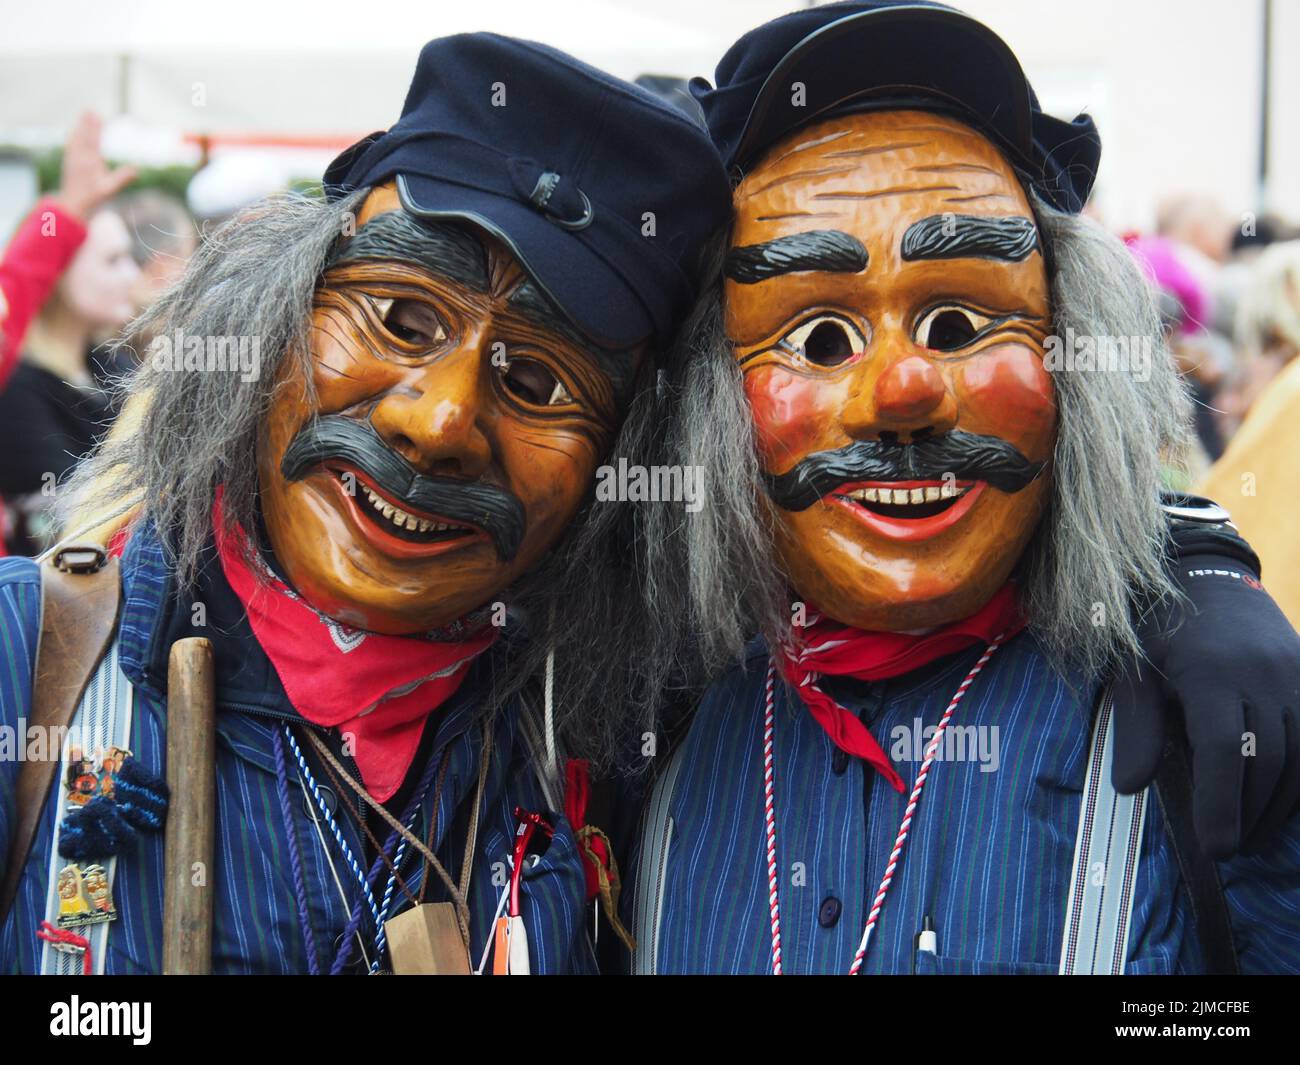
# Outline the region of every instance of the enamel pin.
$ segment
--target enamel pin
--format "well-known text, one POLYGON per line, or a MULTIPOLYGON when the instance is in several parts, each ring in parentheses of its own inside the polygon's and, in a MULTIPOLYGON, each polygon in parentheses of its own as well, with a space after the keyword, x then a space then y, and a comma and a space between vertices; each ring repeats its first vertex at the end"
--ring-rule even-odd
POLYGON ((58 875, 57 889, 59 898, 58 927, 64 929, 75 928, 107 922, 115 919, 117 915, 113 902, 108 874, 104 866, 99 864, 87 865, 84 869, 75 864, 69 864, 61 869, 58 875))

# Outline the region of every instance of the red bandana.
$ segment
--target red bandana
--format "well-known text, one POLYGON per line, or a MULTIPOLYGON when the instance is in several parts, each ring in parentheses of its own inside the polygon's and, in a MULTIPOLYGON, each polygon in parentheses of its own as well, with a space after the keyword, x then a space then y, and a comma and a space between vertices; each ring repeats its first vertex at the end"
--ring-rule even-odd
POLYGON ((397 791, 413 761, 427 716, 458 690, 473 660, 493 643, 499 630, 489 625, 456 641, 438 641, 422 636, 393 636, 352 629, 317 613, 268 569, 257 575, 250 569, 238 547, 245 534, 238 527, 234 538, 222 533, 220 491, 212 514, 217 550, 225 577, 244 607, 254 635, 271 662, 295 711, 310 722, 352 735, 351 749, 366 788, 382 803, 397 791))
POLYGON ((1000 634, 1012 635, 1026 624, 1018 609, 1014 586, 1008 582, 974 615, 925 634, 867 631, 846 626, 817 615, 799 632, 799 646, 781 649, 779 667, 784 677, 795 687, 810 712, 839 748, 868 762, 901 793, 904 784, 882 748, 857 716, 839 705, 816 685, 820 675, 845 676, 870 681, 902 675, 937 659, 978 644, 987 644, 1000 634))

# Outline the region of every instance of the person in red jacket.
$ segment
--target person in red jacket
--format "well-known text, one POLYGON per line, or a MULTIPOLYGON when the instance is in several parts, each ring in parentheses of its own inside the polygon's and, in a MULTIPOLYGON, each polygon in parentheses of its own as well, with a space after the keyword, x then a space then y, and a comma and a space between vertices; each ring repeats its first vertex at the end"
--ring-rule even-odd
MULTIPOLYGON (((12 500, 43 490, 42 470, 61 478, 68 464, 93 443, 93 429, 109 415, 105 397, 96 389, 87 392, 80 354, 43 361, 52 364, 44 370, 29 365, 19 372, 20 354, 37 343, 32 328, 49 304, 62 277, 68 276, 69 293, 79 296, 59 319, 78 328, 95 329, 120 326, 114 293, 128 273, 139 273, 129 260, 129 237, 120 218, 101 209, 133 178, 135 171, 130 167, 109 168, 100 151, 101 121, 91 112, 79 118, 65 143, 60 190, 40 200, 13 236, 0 258, 0 417, 13 442, 24 441, 22 450, 3 446, 5 466, 0 467, 0 493, 12 500)), ((4 553, 3 541, 26 553, 42 545, 30 535, 32 516, 20 521, 20 529, 8 529, 16 512, 0 513, 0 554, 4 553)), ((65 346, 46 336, 40 350, 59 352, 65 346)), ((71 348, 82 349, 83 343, 73 339, 71 348)))
POLYGON ((102 124, 97 115, 87 112, 80 117, 65 143, 60 190, 40 200, 0 255, 0 389, 4 386, 17 363, 22 343, 28 328, 86 238, 88 219, 135 177, 134 167, 109 168, 99 149, 102 124))

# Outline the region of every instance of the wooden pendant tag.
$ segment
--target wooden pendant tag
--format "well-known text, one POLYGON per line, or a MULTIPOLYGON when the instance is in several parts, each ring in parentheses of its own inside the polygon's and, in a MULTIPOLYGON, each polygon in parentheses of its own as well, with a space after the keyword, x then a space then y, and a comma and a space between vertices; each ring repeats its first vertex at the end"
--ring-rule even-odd
POLYGON ((421 903, 385 921, 385 929, 394 973, 398 975, 469 975, 471 971, 468 949, 461 937, 454 906, 451 902, 421 903))

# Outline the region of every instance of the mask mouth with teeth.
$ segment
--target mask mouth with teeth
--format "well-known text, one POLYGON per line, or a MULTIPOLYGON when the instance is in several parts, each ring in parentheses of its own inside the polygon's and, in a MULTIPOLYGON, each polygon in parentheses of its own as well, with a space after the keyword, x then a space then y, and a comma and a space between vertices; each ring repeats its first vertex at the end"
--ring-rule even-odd
POLYGON ((954 430, 909 444, 872 440, 860 441, 836 450, 811 454, 783 474, 764 476, 768 494, 778 506, 788 510, 805 510, 819 500, 846 507, 875 532, 890 539, 917 541, 940 533, 964 518, 989 484, 1005 492, 1020 492, 1042 472, 1045 464, 1029 461, 1014 445, 995 437, 954 430))
MULTIPOLYGON (((423 518, 413 511, 409 513, 383 495, 381 491, 374 490, 358 476, 358 486, 363 494, 369 507, 368 515, 377 523, 386 522, 399 538, 415 543, 439 543, 483 532, 473 526, 441 521, 438 516, 423 518)), ((344 471, 340 476, 346 482, 348 471, 344 471)))
POLYGON ((910 444, 866 439, 838 449, 810 454, 785 473, 765 475, 768 493, 777 504, 787 510, 802 510, 833 491, 861 502, 898 507, 940 504, 933 512, 938 513, 980 484, 990 484, 1005 492, 1017 492, 1029 485, 1042 471, 1046 464, 1029 460, 1013 444, 999 438, 955 429, 939 435, 930 434, 910 444))
POLYGON ((947 510, 977 486, 970 482, 946 484, 907 482, 851 486, 845 485, 835 493, 839 498, 854 501, 870 511, 887 516, 919 518, 935 516, 947 510))
POLYGON ((502 561, 512 561, 524 536, 526 521, 524 506, 513 493, 488 483, 422 475, 385 443, 369 423, 336 414, 314 419, 297 432, 281 460, 281 473, 291 482, 323 469, 337 479, 355 503, 356 514, 385 534, 412 545, 451 546, 472 540, 490 540, 502 561))

